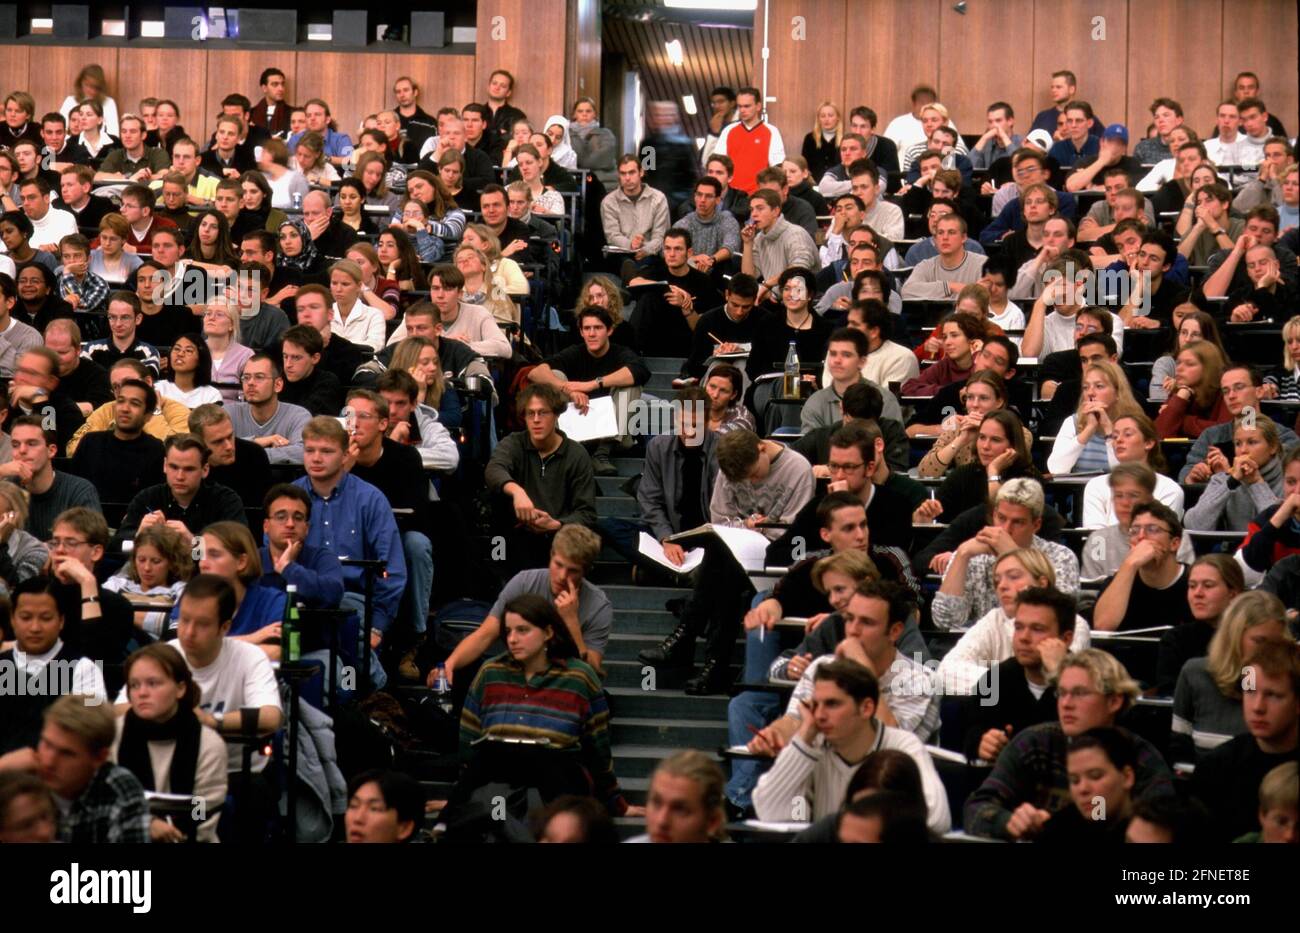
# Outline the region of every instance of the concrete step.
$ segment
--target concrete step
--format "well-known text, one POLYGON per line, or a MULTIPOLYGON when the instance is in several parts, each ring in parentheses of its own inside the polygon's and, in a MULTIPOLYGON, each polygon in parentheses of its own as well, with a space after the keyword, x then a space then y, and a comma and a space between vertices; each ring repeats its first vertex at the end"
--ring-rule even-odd
POLYGON ((694 748, 711 752, 727 743, 727 728, 725 720, 715 722, 679 719, 632 717, 622 717, 611 720, 611 737, 613 742, 637 745, 652 745, 676 748, 694 748))
POLYGON ((618 470, 618 475, 624 477, 640 475, 644 469, 644 457, 614 457, 610 460, 618 470))
MULTIPOLYGON (((639 651, 657 646, 663 640, 661 635, 631 635, 613 634, 607 646, 606 662, 622 662, 634 665, 638 672, 636 678, 627 685, 639 685, 641 681, 640 671, 643 664, 639 658, 639 651)), ((745 644, 738 639, 730 656, 730 661, 738 670, 743 667, 745 644)), ((698 640, 693 653, 694 662, 701 665, 705 659, 705 644, 698 640)), ((668 671, 670 678, 674 672, 668 671)))
MULTIPOLYGON (((653 745, 613 745, 612 750, 615 773, 622 783, 624 778, 649 778, 660 761, 676 752, 679 748, 653 745)), ((716 749, 706 748, 701 750, 721 763, 721 759, 716 754, 716 749)))
POLYGON ((624 495, 616 495, 614 496, 598 496, 596 502, 597 514, 604 517, 638 518, 639 514, 638 502, 634 498, 624 495))
POLYGON ((628 494, 621 488, 628 482, 628 476, 597 476, 598 495, 605 497, 622 497, 628 494))
POLYGON ((642 359, 652 373, 657 373, 661 372, 666 373, 670 372, 675 375, 680 372, 681 367, 686 358, 680 358, 646 357, 642 359))
POLYGON ((605 594, 610 600, 616 610, 625 609, 645 609, 659 611, 664 611, 664 605, 667 600, 689 596, 690 590, 682 588, 623 586, 615 585, 604 588, 605 594))
POLYGON ((678 372, 674 371, 670 373, 656 372, 652 371, 650 379, 645 385, 648 390, 655 391, 667 394, 673 392, 672 380, 678 377, 678 372))
POLYGON ((668 611, 651 609, 620 609, 616 608, 614 612, 614 622, 613 629, 617 636, 632 637, 640 636, 651 637, 657 640, 663 638, 675 628, 678 621, 677 617, 668 611))
POLYGON ((644 691, 637 687, 611 687, 607 689, 610 700, 613 722, 622 717, 633 717, 725 721, 728 697, 721 695, 699 697, 686 695, 681 689, 666 689, 644 691))

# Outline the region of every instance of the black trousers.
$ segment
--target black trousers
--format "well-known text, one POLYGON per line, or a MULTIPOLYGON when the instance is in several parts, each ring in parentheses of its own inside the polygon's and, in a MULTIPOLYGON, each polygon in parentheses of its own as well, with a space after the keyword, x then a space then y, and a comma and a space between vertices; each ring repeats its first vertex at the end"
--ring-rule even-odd
POLYGON ((693 637, 707 635, 706 656, 723 664, 727 663, 746 611, 752 602, 755 591, 748 578, 728 549, 719 541, 714 540, 706 545, 705 556, 696 576, 695 586, 680 616, 693 637))

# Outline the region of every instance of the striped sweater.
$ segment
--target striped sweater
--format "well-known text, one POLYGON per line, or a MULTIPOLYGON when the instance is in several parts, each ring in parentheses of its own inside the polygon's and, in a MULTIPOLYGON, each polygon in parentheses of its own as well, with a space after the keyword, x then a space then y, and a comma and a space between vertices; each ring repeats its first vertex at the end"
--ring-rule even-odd
POLYGON ((461 758, 468 761, 475 741, 486 735, 502 738, 546 739, 552 748, 577 754, 591 776, 597 796, 616 813, 625 808, 613 769, 608 727, 609 707, 598 675, 589 665, 577 659, 555 662, 545 671, 528 680, 521 665, 505 653, 483 664, 468 693, 462 710, 460 734, 461 758))

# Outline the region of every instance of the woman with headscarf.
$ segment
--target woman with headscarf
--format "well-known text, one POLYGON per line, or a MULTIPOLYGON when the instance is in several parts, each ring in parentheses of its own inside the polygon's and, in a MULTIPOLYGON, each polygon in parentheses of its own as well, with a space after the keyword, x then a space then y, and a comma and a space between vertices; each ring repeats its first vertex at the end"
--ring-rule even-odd
POLYGON ((543 127, 543 131, 552 144, 551 160, 566 169, 577 169, 577 155, 570 142, 569 131, 569 121, 561 115, 557 114, 548 117, 543 127))
POLYGON ((321 261, 308 228, 301 216, 296 215, 290 217, 280 224, 277 230, 280 243, 280 251, 277 257, 277 265, 281 268, 294 271, 305 277, 320 272, 321 261))

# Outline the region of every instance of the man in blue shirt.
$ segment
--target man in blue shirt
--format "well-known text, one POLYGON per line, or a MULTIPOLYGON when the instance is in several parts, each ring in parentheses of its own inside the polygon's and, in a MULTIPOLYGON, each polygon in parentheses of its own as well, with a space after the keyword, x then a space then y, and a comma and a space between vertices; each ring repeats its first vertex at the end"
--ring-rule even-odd
MULTIPOLYGON (((349 438, 337 418, 316 416, 303 429, 305 476, 293 483, 309 494, 317 520, 311 523, 306 538, 307 545, 331 551, 340 557, 379 561, 385 567, 382 575, 377 574, 373 586, 373 628, 370 641, 372 651, 377 651, 398 613, 407 578, 401 535, 387 499, 378 489, 344 470, 349 438)), ((344 592, 341 605, 364 615, 365 571, 356 567, 344 567, 344 592)), ((370 667, 373 687, 382 689, 388 678, 373 652, 370 667)))
MULTIPOLYGON (((1047 156, 1031 148, 1025 147, 1016 152, 1012 158, 1015 183, 1022 192, 1033 184, 1049 184, 1050 175, 1047 164, 1047 156)), ((1006 203, 994 219, 979 235, 979 241, 987 246, 1024 227, 1025 223, 1022 208, 1021 200, 1018 196, 1006 203)), ((1077 202, 1074 195, 1065 191, 1057 190, 1058 203, 1057 215, 1073 221, 1077 211, 1077 202)))
MULTIPOLYGON (((307 129, 303 132, 315 132, 320 134, 324 142, 324 154, 333 165, 342 166, 350 163, 354 148, 351 139, 347 134, 340 133, 330 128, 331 114, 327 103, 320 99, 311 99, 303 106, 307 121, 307 129)), ((303 133, 295 133, 288 140, 289 151, 293 153, 303 133)))
POLYGON ((1065 124, 1066 138, 1055 143, 1049 151, 1049 156, 1056 159, 1061 168, 1072 168, 1076 162, 1085 157, 1099 155, 1099 138, 1090 134, 1090 127, 1094 118, 1091 106, 1085 101, 1073 101, 1065 107, 1065 124))

